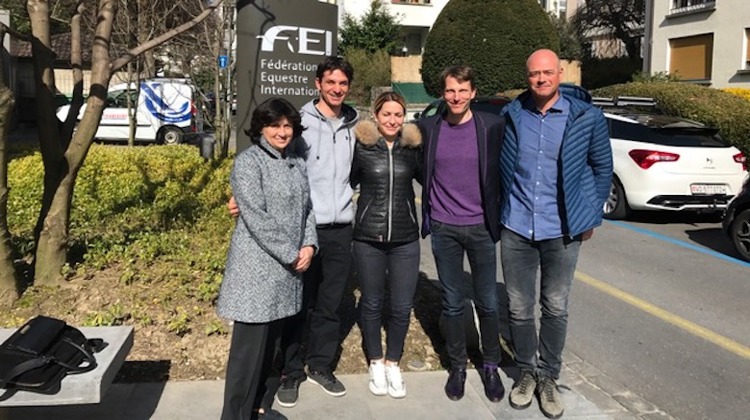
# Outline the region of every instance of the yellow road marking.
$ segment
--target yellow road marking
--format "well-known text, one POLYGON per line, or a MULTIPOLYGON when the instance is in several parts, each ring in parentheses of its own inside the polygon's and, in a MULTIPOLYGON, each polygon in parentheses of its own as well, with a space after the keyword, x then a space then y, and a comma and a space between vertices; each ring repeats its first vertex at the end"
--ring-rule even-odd
POLYGON ((674 325, 692 334, 746 359, 750 359, 750 348, 676 315, 669 312, 639 298, 576 270, 576 278, 584 283, 597 289, 615 298, 625 302, 664 321, 674 325))

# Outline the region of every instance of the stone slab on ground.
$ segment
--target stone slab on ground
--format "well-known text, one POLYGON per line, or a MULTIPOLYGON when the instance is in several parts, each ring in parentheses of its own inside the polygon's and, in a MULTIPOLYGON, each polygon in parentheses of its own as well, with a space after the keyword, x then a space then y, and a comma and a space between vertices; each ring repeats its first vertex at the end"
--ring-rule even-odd
MULTIPOLYGON (((25 391, 18 391, 6 400, 0 402, 0 407, 64 405, 81 404, 92 404, 101 402, 105 393, 110 386, 123 363, 133 344, 133 326, 116 326, 114 327, 84 327, 80 329, 87 338, 101 338, 109 345, 100 352, 95 354, 98 366, 93 370, 82 374, 68 375, 63 378, 60 391, 52 396, 25 391)), ((16 329, 0 329, 0 342, 5 341, 16 329)))

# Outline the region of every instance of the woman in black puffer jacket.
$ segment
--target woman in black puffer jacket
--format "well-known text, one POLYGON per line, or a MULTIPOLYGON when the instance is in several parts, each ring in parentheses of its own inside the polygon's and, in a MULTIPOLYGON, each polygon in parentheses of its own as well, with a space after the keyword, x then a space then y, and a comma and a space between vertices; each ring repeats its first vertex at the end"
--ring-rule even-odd
POLYGON ((406 108, 404 98, 397 93, 385 92, 376 99, 373 105, 375 121, 360 121, 354 129, 357 138, 351 174, 352 187, 360 186, 353 236, 353 255, 361 287, 361 321, 363 337, 370 365, 369 389, 374 394, 402 398, 407 394, 398 363, 402 354, 417 282, 420 258, 419 235, 413 186, 413 180, 421 181, 421 134, 414 124, 404 124, 406 108), (385 355, 381 343, 381 317, 387 281, 389 287, 391 312, 388 324, 385 355))

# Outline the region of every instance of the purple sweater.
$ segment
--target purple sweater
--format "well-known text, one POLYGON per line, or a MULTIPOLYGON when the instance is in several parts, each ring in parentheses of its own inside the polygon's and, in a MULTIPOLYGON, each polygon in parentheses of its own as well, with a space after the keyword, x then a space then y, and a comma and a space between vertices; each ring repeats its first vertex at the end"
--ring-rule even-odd
POLYGON ((441 123, 439 136, 437 144, 434 169, 434 180, 431 187, 430 196, 431 218, 440 222, 453 225, 466 226, 484 223, 481 199, 479 162, 476 127, 473 118, 466 122, 458 125, 450 125, 444 119, 441 123))

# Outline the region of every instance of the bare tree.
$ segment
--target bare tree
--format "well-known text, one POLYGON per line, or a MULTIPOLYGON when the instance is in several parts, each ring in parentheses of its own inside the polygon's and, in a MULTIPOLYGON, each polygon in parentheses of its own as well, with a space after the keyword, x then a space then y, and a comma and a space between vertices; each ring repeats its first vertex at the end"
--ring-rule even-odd
MULTIPOLYGON (((4 68, 5 70, 4 55, 0 54, 0 305, 12 302, 19 297, 18 279, 14 265, 13 252, 11 244, 11 235, 8 228, 7 219, 8 188, 7 175, 7 141, 10 128, 10 121, 15 101, 12 91, 5 84, 4 68)), ((14 31, 0 23, 0 45, 2 45, 7 32, 19 39, 26 39, 24 35, 14 31)))
POLYGON ((73 128, 82 103, 81 50, 81 13, 86 2, 79 0, 77 12, 71 21, 71 60, 74 68, 75 86, 71 109, 64 123, 60 129, 55 116, 54 94, 56 90, 53 69, 54 56, 50 42, 50 13, 49 0, 27 0, 27 7, 32 29, 32 50, 35 73, 36 101, 40 148, 45 171, 42 206, 35 230, 36 248, 34 267, 34 281, 38 284, 53 284, 63 280, 61 272, 67 257, 71 204, 77 174, 83 164, 102 116, 110 80, 114 72, 124 67, 134 59, 190 29, 208 17, 224 0, 214 0, 203 7, 201 13, 149 40, 141 43, 115 58, 110 55, 113 28, 117 9, 117 0, 98 0, 91 58, 91 83, 85 111, 74 133, 73 128))
POLYGON ((208 106, 204 115, 215 130, 215 136, 219 157, 226 157, 228 153, 228 146, 231 133, 231 110, 234 87, 233 79, 235 61, 232 59, 230 46, 233 45, 235 34, 233 13, 235 8, 229 4, 225 4, 221 12, 202 22, 199 29, 182 34, 171 46, 165 56, 174 57, 174 61, 184 64, 183 72, 190 75, 197 84, 205 98, 214 98, 207 101, 208 106), (220 68, 216 58, 222 55, 227 55, 229 59, 228 65, 224 68, 220 68))
POLYGON ((579 8, 573 20, 573 24, 577 31, 581 40, 590 39, 593 35, 622 42, 628 55, 632 59, 638 59, 640 55, 640 48, 645 20, 645 0, 587 0, 585 5, 579 8))

